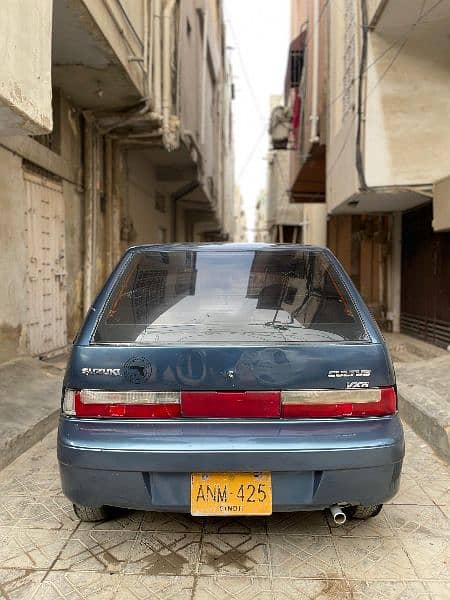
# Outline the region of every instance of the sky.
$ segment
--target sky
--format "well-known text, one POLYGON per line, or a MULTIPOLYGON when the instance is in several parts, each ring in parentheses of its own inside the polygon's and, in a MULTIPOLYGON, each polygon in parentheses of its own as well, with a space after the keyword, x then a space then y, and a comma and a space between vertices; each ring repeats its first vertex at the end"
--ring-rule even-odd
POLYGON ((267 129, 270 113, 270 95, 283 93, 285 73, 289 43, 290 0, 224 0, 224 8, 230 59, 232 63, 236 95, 233 105, 234 136, 235 144, 235 177, 243 195, 249 229, 254 227, 254 208, 258 194, 266 185, 266 157, 268 149, 267 129))

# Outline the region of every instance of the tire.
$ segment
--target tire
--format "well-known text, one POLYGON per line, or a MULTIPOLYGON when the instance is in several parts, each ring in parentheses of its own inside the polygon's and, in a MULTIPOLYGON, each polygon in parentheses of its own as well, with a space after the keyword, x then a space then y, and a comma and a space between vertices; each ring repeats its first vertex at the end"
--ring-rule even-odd
POLYGON ((360 505, 347 507, 343 509, 346 514, 348 519, 362 520, 366 520, 370 518, 374 517, 378 515, 382 509, 383 505, 381 504, 379 505, 374 505, 364 506, 360 505))
POLYGON ((73 504, 73 509, 76 515, 80 521, 85 522, 95 522, 107 520, 111 517, 111 512, 104 506, 97 507, 93 506, 88 506, 73 504))

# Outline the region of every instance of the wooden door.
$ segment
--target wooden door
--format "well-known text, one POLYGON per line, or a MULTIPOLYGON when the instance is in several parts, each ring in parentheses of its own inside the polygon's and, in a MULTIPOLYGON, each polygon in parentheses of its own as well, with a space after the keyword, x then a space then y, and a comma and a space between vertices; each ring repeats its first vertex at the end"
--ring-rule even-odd
POLYGON ((27 302, 27 343, 29 352, 36 355, 62 348, 67 345, 66 318, 66 286, 64 202, 61 182, 24 170, 26 197, 25 241, 27 252, 27 276, 26 280, 27 302))
POLYGON ((380 325, 384 325, 387 305, 387 260, 389 240, 389 224, 387 216, 375 215, 341 215, 331 217, 328 223, 328 245, 343 265, 355 284, 372 313, 380 325))

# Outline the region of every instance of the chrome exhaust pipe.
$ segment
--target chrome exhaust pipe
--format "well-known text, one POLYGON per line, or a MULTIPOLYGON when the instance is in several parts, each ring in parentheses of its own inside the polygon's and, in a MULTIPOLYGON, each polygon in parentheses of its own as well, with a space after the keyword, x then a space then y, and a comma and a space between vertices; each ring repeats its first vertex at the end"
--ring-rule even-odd
POLYGON ((336 505, 332 505, 329 509, 335 524, 339 526, 344 525, 347 519, 346 515, 343 511, 340 506, 336 505))

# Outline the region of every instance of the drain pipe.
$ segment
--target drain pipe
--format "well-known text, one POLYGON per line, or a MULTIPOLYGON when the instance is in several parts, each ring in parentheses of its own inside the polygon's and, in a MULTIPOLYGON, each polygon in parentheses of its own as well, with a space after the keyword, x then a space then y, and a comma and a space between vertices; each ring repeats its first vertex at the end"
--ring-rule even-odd
POLYGON ((186 241, 182 239, 178 240, 178 202, 184 198, 200 186, 200 183, 197 181, 192 181, 175 191, 171 196, 173 201, 172 206, 173 215, 172 224, 172 242, 181 241, 186 241))
POLYGON ((333 520, 336 525, 344 525, 347 519, 346 515, 341 508, 341 507, 336 504, 330 507, 330 512, 332 516, 333 520))
POLYGON ((153 94, 153 55, 154 45, 153 41, 154 37, 153 31, 154 23, 153 13, 155 0, 151 0, 149 3, 145 2, 144 4, 146 8, 145 35, 145 42, 144 63, 147 74, 146 89, 146 96, 150 98, 153 94))
POLYGON ((206 6, 203 13, 203 37, 202 60, 202 71, 201 94, 201 111, 200 134, 200 143, 205 144, 205 129, 206 107, 206 83, 208 64, 208 14, 206 6))
POLYGON ((162 107, 163 125, 163 130, 168 131, 169 127, 169 121, 171 109, 171 78, 170 55, 171 46, 170 43, 170 26, 177 0, 168 0, 167 4, 164 6, 163 15, 163 71, 162 75, 163 81, 162 87, 163 93, 162 107))
POLYGON ((145 1, 144 6, 144 34, 143 41, 144 45, 143 60, 144 73, 145 77, 144 85, 145 93, 146 97, 149 97, 151 89, 149 86, 149 70, 148 72, 149 59, 149 3, 145 1))
POLYGON ((313 70, 312 93, 312 113, 310 117, 311 124, 310 143, 316 143, 320 140, 318 133, 318 123, 319 119, 318 108, 319 67, 319 39, 320 31, 319 33, 320 21, 319 0, 314 0, 313 9, 313 70))
POLYGON ((153 13, 153 59, 154 63, 153 86, 154 110, 159 116, 161 113, 161 0, 154 0, 153 13))

